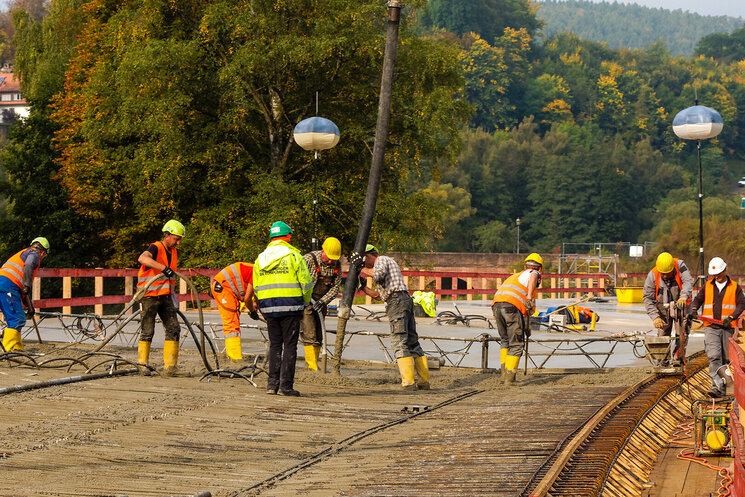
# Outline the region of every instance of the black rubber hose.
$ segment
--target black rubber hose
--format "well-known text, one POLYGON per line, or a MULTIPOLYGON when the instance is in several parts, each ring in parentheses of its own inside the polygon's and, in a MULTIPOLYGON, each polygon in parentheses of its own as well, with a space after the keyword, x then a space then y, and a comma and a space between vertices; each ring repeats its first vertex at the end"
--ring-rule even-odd
POLYGON ((64 378, 60 378, 32 384, 20 385, 13 386, 0 389, 0 395, 4 395, 17 392, 26 391, 60 385, 68 384, 77 382, 104 378, 109 377, 138 373, 140 369, 136 368, 131 368, 127 369, 119 370, 108 372, 82 375, 64 378))
POLYGON ((217 351, 211 339, 197 323, 196 325, 200 330, 202 336, 208 343, 212 352, 215 362, 215 368, 211 367, 207 360, 206 355, 202 350, 201 342, 197 337, 191 324, 183 313, 179 310, 177 311, 178 316, 182 319, 194 341, 195 345, 203 360, 205 366, 208 371, 212 371, 215 369, 219 369, 219 360, 217 351))

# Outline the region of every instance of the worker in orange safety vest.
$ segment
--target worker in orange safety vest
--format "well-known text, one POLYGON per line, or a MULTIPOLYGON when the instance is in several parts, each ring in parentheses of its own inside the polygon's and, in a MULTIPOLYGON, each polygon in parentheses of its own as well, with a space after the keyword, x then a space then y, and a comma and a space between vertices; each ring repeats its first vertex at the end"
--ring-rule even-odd
POLYGON ((733 335, 735 322, 745 309, 745 296, 741 287, 727 275, 726 270, 727 264, 719 257, 715 257, 709 263, 707 270, 712 279, 708 280, 692 301, 689 319, 696 319, 697 311, 701 307, 701 316, 709 319, 704 319, 704 348, 709 361, 709 372, 711 379, 711 387, 706 394, 713 398, 726 396, 726 384, 719 374, 720 368, 728 363, 728 341, 733 335))
POLYGON ((164 355, 164 372, 168 375, 175 375, 178 359, 180 328, 178 320, 175 285, 178 257, 177 247, 185 233, 185 228, 181 222, 171 219, 162 227, 163 239, 153 243, 139 256, 138 261, 141 265, 138 274, 137 288, 144 287, 153 276, 160 276, 148 289, 141 302, 142 314, 142 329, 138 346, 138 362, 147 366, 154 332, 156 314, 160 317, 165 330, 164 355))
POLYGON ((2 344, 5 351, 10 351, 14 350, 23 351, 21 331, 26 322, 26 317, 33 318, 35 311, 31 299, 32 285, 36 272, 49 251, 50 245, 46 238, 38 237, 33 240, 30 246, 18 252, 5 262, 0 269, 0 308, 7 324, 3 334, 2 344), (26 315, 23 309, 24 299, 27 306, 26 315))
POLYGON ((535 309, 535 300, 541 280, 540 272, 543 266, 543 259, 538 253, 531 253, 524 261, 524 270, 507 278, 497 290, 492 303, 492 308, 501 340, 500 363, 505 384, 512 384, 515 380, 517 369, 524 345, 529 336, 530 330, 528 321, 535 309))
POLYGON ((255 297, 253 293, 253 263, 235 262, 222 270, 216 275, 211 283, 211 294, 216 301, 223 325, 226 355, 231 360, 238 361, 242 360, 240 320, 240 314, 244 303, 251 318, 255 320, 260 319, 254 303, 255 297))

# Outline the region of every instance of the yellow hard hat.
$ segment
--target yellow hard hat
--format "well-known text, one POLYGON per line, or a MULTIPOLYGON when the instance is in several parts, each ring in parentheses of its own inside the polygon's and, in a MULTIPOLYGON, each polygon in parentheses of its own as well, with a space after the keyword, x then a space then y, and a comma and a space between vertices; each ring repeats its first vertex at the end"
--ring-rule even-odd
POLYGON ((341 244, 339 240, 334 237, 328 237, 324 242, 322 246, 323 251, 329 259, 334 260, 338 260, 341 256, 341 244))
POLYGON ((539 253, 532 253, 526 257, 524 261, 524 263, 533 262, 538 264, 543 267, 543 260, 539 253))
POLYGON ((170 219, 163 227, 161 231, 167 233, 181 237, 184 237, 185 233, 185 229, 182 223, 174 219, 170 219))
POLYGON ((667 252, 663 252, 657 257, 656 262, 656 269, 661 273, 671 273, 674 269, 674 262, 673 258, 671 254, 667 252))
POLYGON ((44 251, 48 253, 50 249, 50 245, 48 241, 45 237, 38 237, 33 240, 32 239, 31 245, 37 244, 41 246, 42 247, 44 251))

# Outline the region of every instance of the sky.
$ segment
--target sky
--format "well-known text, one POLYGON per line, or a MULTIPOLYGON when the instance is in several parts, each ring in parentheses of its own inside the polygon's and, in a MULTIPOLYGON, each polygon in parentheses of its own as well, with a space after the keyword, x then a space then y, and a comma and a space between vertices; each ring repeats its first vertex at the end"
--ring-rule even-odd
MULTIPOLYGON (((723 15, 743 18, 745 21, 745 0, 637 0, 633 1, 627 0, 622 0, 618 3, 634 3, 644 6, 654 8, 662 8, 670 10, 681 10, 711 16, 721 16, 723 15)), ((605 0, 612 4, 614 0, 605 0)), ((603 0, 591 0, 597 2, 599 2, 603 0)))

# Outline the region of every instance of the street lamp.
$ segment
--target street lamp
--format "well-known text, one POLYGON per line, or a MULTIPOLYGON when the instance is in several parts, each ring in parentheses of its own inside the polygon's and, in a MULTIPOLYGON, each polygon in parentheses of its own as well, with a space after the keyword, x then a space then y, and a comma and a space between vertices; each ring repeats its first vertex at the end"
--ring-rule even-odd
POLYGON ((720 133, 723 127, 723 121, 721 116, 717 111, 707 107, 698 105, 698 100, 696 96, 694 106, 680 111, 673 120, 673 131, 680 138, 686 140, 696 140, 697 145, 699 180, 698 184, 699 188, 698 196, 699 202, 699 250, 700 262, 699 277, 705 280, 705 269, 703 235, 703 199, 701 153, 701 140, 715 137, 720 133))
POLYGON ((516 220, 517 232, 517 236, 516 253, 519 254, 520 248, 520 220, 519 216, 516 220))
POLYGON ((316 166, 319 156, 319 151, 333 148, 338 143, 340 136, 340 132, 336 124, 329 120, 321 117, 315 116, 301 121, 295 126, 293 134, 295 142, 305 150, 314 151, 313 170, 313 225, 312 250, 318 250, 317 226, 316 217, 317 193, 316 166))

